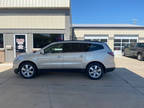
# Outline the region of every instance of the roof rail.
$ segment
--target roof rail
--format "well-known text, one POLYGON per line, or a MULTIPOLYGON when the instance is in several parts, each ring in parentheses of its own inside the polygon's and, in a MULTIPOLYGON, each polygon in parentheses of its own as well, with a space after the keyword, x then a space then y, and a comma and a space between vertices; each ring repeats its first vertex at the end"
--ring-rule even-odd
POLYGON ((82 42, 93 42, 104 43, 104 42, 97 41, 85 40, 64 40, 64 42, 79 42, 77 41, 82 42))

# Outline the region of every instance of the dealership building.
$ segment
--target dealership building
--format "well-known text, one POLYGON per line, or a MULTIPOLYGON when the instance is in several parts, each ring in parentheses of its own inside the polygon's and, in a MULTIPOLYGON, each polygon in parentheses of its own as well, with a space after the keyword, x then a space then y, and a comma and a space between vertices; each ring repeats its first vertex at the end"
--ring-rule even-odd
POLYGON ((37 50, 54 41, 70 40, 73 37, 69 34, 72 34, 71 13, 70 0, 0 0, 0 62, 11 62, 18 54, 28 52, 28 53, 37 50))
POLYGON ((144 26, 131 25, 127 24, 73 24, 72 26, 71 11, 71 5, 70 0, 0 0, 0 62, 12 62, 14 58, 18 55, 22 53, 27 53, 38 50, 52 42, 58 41, 69 40, 86 40, 106 42, 116 54, 121 54, 121 51, 124 45, 128 43, 144 42, 144 26))
POLYGON ((140 42, 144 42, 144 26, 133 25, 129 24, 91 24, 74 24, 73 27, 73 39, 79 40, 83 40, 98 41, 107 43, 114 52, 116 55, 120 55, 122 52, 122 48, 127 44, 140 42))

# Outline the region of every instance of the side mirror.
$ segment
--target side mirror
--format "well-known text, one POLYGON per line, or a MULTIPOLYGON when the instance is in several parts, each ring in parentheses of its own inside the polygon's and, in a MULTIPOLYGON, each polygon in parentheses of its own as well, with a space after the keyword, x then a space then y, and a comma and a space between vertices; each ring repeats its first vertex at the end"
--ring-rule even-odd
POLYGON ((42 50, 41 49, 40 54, 44 55, 44 50, 42 50))

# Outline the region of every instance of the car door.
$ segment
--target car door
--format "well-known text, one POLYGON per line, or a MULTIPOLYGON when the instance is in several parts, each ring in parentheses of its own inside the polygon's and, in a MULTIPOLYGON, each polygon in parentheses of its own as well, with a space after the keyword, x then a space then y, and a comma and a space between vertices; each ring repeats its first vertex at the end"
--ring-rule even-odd
POLYGON ((82 63, 84 58, 84 54, 86 53, 82 52, 81 44, 79 43, 64 43, 64 48, 63 46, 64 50, 63 56, 64 58, 64 68, 69 69, 78 69, 82 68, 82 63))
POLYGON ((130 44, 127 44, 124 49, 124 52, 126 56, 130 56, 130 44))
POLYGON ((57 44, 55 44, 48 47, 44 49, 44 54, 41 54, 40 58, 39 56, 38 58, 39 68, 46 69, 56 69, 63 68, 63 44, 61 43, 57 44))
POLYGON ((137 48, 136 44, 131 44, 130 47, 130 56, 135 56, 137 52, 137 48))

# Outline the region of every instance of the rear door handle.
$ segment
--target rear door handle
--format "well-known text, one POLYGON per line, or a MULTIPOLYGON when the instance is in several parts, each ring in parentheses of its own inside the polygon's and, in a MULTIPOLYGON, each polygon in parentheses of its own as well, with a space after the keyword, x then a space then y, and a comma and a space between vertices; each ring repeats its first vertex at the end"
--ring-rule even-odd
POLYGON ((61 58, 60 54, 59 56, 58 54, 57 58, 61 58))

